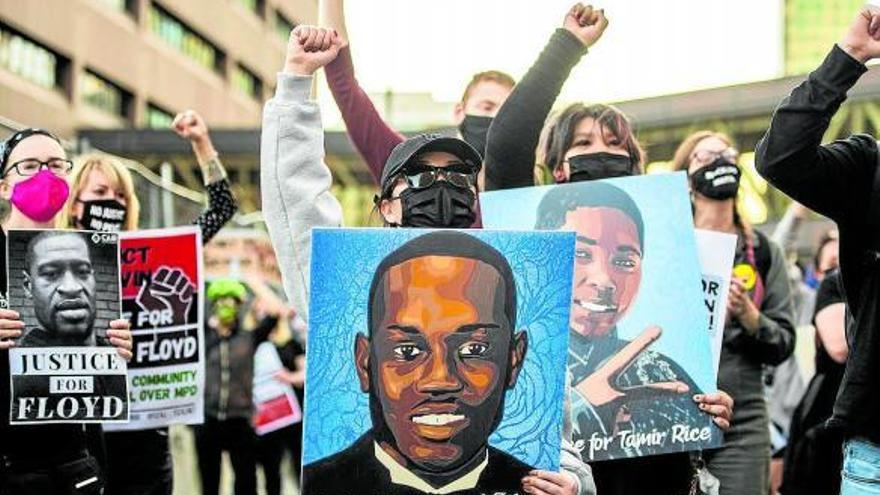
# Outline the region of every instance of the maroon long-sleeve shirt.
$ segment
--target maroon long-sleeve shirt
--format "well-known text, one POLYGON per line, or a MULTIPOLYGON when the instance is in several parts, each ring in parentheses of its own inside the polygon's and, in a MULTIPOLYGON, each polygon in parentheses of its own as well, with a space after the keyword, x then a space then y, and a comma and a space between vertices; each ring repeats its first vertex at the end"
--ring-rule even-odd
POLYGON ((328 84, 345 123, 349 137, 357 150, 366 162, 377 184, 379 183, 384 164, 394 147, 405 140, 404 136, 392 128, 382 119, 374 105, 355 77, 354 68, 349 46, 341 50, 336 58, 324 68, 328 84))

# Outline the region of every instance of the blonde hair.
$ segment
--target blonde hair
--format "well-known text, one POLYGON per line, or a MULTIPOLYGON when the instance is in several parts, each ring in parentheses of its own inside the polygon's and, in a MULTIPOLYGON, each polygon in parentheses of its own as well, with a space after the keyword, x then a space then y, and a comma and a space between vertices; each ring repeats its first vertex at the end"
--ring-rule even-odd
POLYGON ((74 210, 76 202, 85 187, 90 173, 95 170, 102 172, 115 190, 121 190, 126 200, 126 219, 122 230, 137 230, 138 226, 140 207, 139 201, 135 193, 134 186, 131 174, 119 160, 109 155, 94 153, 81 156, 76 159, 74 169, 68 177, 68 181, 70 185, 70 194, 64 207, 57 217, 56 224, 57 228, 77 228, 74 210))
POLYGON ((512 90, 515 85, 515 80, 509 75, 503 72, 495 70, 487 70, 473 75, 472 79, 468 83, 461 98, 460 103, 465 104, 476 86, 484 82, 493 82, 512 90))

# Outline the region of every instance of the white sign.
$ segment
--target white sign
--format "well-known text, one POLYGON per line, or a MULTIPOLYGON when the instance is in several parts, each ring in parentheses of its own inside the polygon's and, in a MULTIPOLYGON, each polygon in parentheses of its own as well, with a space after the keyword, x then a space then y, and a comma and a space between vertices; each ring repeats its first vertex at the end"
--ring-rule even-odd
POLYGON ((714 368, 717 374, 719 363, 727 311, 727 303, 737 241, 737 236, 729 234, 705 230, 695 229, 698 254, 700 262, 702 275, 702 286, 705 307, 708 313, 708 327, 712 349, 714 368))

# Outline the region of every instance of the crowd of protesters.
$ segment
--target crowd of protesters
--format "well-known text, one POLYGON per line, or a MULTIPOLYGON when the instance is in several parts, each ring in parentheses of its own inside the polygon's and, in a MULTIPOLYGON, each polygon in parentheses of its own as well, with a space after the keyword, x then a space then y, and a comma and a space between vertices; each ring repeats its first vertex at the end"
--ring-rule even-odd
MULTIPOLYGON (((241 235, 225 227, 238 210, 229 179, 202 117, 192 110, 178 114, 170 129, 190 143, 204 182, 208 206, 194 222, 201 232, 206 270, 204 423, 192 427, 202 494, 219 494, 222 453, 230 456, 236 495, 257 494, 259 466, 267 495, 280 494, 285 461, 298 480, 302 469, 302 423, 259 436, 254 427, 254 354, 260 343, 272 342, 285 368, 275 376, 304 401, 312 228, 342 226, 342 208, 331 192, 332 176, 325 163, 320 108, 310 95, 314 76, 322 68, 350 137, 376 181, 375 212, 385 228, 481 228, 478 192, 644 175, 647 156, 629 117, 610 104, 577 102, 550 113, 569 74, 612 26, 603 10, 579 3, 572 6, 520 82, 497 70, 480 71, 468 82, 451 118, 458 135, 421 134, 408 139, 383 120, 356 77, 342 0, 322 1, 324 26, 298 26, 291 31, 275 94, 264 108, 261 148, 261 193, 266 232, 241 235)), ((821 142, 830 121, 871 60, 880 56, 880 7, 865 6, 819 67, 780 103, 755 153, 757 171, 794 201, 771 235, 750 224, 739 209, 740 155, 733 138, 713 128, 692 133, 678 144, 671 165, 688 177, 694 227, 736 235, 735 264, 750 266, 757 281, 754 290, 735 275, 731 280, 716 392, 696 395, 693 400, 724 432, 723 446, 713 450, 589 463, 571 437, 572 419, 565 415, 559 472, 537 470, 522 479, 522 492, 541 495, 681 494, 762 495, 811 493, 852 495, 880 492, 880 395, 875 391, 880 375, 880 161, 876 138, 861 134, 827 144, 821 142), (817 238, 809 257, 796 249, 805 217, 821 214, 837 224, 817 238), (814 335, 815 361, 806 367, 795 356, 796 336, 814 335)), ((168 428, 106 432, 97 424, 10 425, 5 412, 0 415, 0 495, 94 493, 121 494, 171 494, 175 485, 168 428)), ((136 231, 142 214, 130 171, 119 161, 101 153, 69 158, 59 139, 45 129, 24 129, 13 134, 0 149, 0 197, 10 205, 0 231, 0 260, 6 263, 6 233, 11 229, 94 229, 93 206, 119 213, 99 230, 136 231)), ((18 312, 0 308, 0 409, 10 402, 9 352, 25 326, 18 312)), ((110 323, 106 336, 124 360, 132 359, 131 323, 121 318, 110 323)), ((7 267, 2 266, 0 287, 6 287, 7 267)))

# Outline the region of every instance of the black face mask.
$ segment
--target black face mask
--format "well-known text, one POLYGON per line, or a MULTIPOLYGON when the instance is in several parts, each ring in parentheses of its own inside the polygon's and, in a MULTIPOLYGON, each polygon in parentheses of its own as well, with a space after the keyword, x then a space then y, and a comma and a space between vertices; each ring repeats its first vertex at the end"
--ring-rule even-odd
POLYGON ((691 176, 691 180, 692 186, 695 191, 708 198, 721 201, 731 199, 735 197, 738 191, 741 174, 739 167, 721 156, 710 164, 700 169, 691 176))
POLYGON ((633 167, 631 158, 626 155, 621 155, 605 152, 598 152, 573 156, 568 159, 570 169, 569 182, 577 182, 631 176, 633 175, 633 167))
POLYGON ((127 210, 121 203, 115 200, 110 199, 106 200, 79 201, 83 206, 83 211, 82 216, 78 219, 81 229, 100 231, 115 232, 121 231, 127 217, 127 210))
POLYGON ((465 141, 480 153, 481 156, 485 156, 485 152, 489 128, 493 120, 493 117, 484 116, 466 115, 461 123, 459 124, 458 129, 464 141, 465 141))
POLYGON ((476 198, 472 191, 458 188, 445 181, 438 181, 431 186, 423 189, 408 188, 400 193, 402 213, 401 227, 432 228, 468 228, 474 223, 476 216, 474 208, 476 198))

